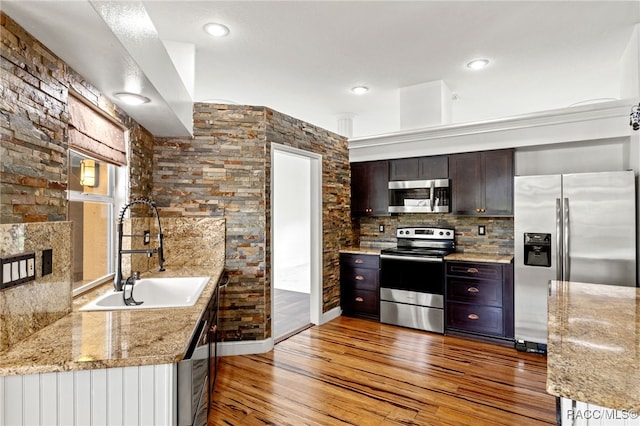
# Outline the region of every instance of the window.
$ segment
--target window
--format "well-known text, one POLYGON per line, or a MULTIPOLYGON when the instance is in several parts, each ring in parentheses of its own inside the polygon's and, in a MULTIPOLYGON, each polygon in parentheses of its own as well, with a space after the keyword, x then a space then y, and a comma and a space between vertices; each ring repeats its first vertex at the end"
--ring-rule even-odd
POLYGON ((80 153, 69 150, 69 199, 68 218, 73 224, 73 289, 76 294, 104 281, 110 277, 113 272, 114 213, 116 204, 115 189, 115 182, 116 166, 80 153))

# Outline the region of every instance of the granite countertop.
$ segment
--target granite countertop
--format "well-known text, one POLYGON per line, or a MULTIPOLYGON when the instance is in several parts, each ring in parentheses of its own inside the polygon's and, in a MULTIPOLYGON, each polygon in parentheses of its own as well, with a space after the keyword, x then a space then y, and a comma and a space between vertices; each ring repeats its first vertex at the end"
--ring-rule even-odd
POLYGON ((476 252, 457 252, 445 256, 444 261, 463 261, 476 262, 499 263, 503 263, 510 264, 513 260, 513 255, 507 254, 486 253, 476 252))
POLYGON ((380 255, 381 250, 380 248, 354 247, 347 247, 339 250, 340 253, 355 254, 361 254, 380 255))
POLYGON ((167 268, 165 272, 143 274, 142 277, 157 276, 166 277, 189 276, 211 276, 210 280, 195 305, 183 308, 161 309, 144 309, 128 311, 103 311, 79 312, 78 308, 100 293, 112 290, 111 284, 107 284, 88 294, 75 299, 72 312, 0 354, 0 375, 4 376, 119 367, 174 363, 183 359, 191 339, 223 272, 224 266, 171 269, 167 268))
POLYGON ((554 395, 618 410, 640 411, 640 314, 640 288, 560 281, 551 281, 548 302, 547 392, 554 395))

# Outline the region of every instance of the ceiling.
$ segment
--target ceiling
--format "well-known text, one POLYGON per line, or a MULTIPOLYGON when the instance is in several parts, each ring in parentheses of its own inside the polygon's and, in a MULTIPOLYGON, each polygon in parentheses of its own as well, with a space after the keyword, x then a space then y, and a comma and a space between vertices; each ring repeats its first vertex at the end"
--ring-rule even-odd
POLYGON ((359 137, 401 131, 401 91, 423 83, 442 81, 451 92, 442 98, 451 99, 451 123, 482 121, 621 97, 621 58, 640 19, 640 1, 303 1, 192 1, 170 0, 117 2, 88 0, 60 1, 3 0, 1 9, 156 136, 190 135, 192 102, 230 103, 265 106, 346 136, 359 137), (122 91, 137 91, 152 101, 137 107, 123 105, 112 94, 122 91), (208 21, 226 24, 232 32, 227 37, 214 39, 202 30, 208 21), (490 66, 477 72, 466 68, 466 63, 475 58, 489 58, 490 66), (371 89, 365 95, 354 95, 349 88, 363 84, 371 89), (345 129, 344 122, 352 124, 352 132, 345 129))

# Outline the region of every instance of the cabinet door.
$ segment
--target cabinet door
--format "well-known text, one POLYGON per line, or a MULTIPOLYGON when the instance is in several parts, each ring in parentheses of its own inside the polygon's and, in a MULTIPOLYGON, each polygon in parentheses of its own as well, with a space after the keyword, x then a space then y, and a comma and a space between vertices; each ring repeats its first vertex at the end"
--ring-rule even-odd
POLYGON ((369 163, 369 207, 370 209, 369 214, 372 216, 389 216, 390 214, 388 210, 389 202, 389 192, 388 188, 389 176, 389 162, 385 160, 386 161, 377 161, 369 163))
POLYGON ((479 153, 467 153, 463 154, 457 154, 449 156, 449 170, 451 178, 452 208, 452 213, 460 215, 479 215, 478 209, 482 206, 482 193, 481 189, 482 181, 482 174, 480 157, 479 153))
POLYGON ((351 163, 351 212, 352 216, 383 216, 390 215, 388 211, 388 196, 389 164, 387 160, 379 161, 355 163, 351 163))
POLYGON ((351 163, 351 210, 352 216, 363 216, 368 214, 369 205, 368 204, 368 198, 369 178, 368 167, 366 163, 351 163))
POLYGON ((513 215, 513 179, 514 175, 513 164, 513 150, 499 150, 497 151, 489 151, 483 154, 484 186, 484 215, 513 215))
POLYGON ((422 157, 418 159, 418 166, 419 170, 418 179, 444 179, 449 177, 449 173, 448 156, 444 155, 440 156, 436 156, 422 157))
POLYGON ((415 180, 419 179, 419 158, 408 158, 406 159, 400 159, 390 160, 389 177, 389 181, 394 181, 415 180))

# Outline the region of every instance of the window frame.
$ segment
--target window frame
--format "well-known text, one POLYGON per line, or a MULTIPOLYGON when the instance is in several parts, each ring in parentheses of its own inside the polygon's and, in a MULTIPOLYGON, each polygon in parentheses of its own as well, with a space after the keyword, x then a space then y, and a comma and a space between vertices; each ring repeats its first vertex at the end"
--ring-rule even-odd
POLYGON ((116 232, 115 219, 116 209, 121 203, 117 188, 117 175, 121 174, 119 169, 123 169, 125 167, 119 167, 94 157, 81 151, 69 148, 68 153, 68 170, 71 170, 71 160, 72 156, 77 155, 94 160, 106 165, 108 182, 107 195, 88 193, 82 191, 72 190, 67 190, 67 198, 68 202, 93 202, 107 205, 107 223, 111 225, 107 227, 107 253, 111 254, 107 257, 107 274, 106 274, 76 288, 72 288, 72 297, 76 296, 112 280, 115 274, 115 260, 116 232))

